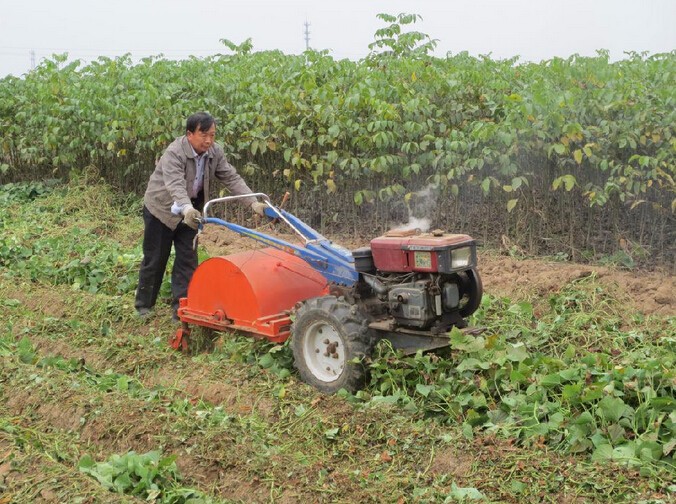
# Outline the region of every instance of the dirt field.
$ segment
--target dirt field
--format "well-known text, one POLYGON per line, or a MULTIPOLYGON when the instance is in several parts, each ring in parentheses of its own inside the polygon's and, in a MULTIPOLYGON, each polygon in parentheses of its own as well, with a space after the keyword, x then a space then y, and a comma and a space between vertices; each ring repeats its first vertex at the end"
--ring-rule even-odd
MULTIPOLYGON (((221 502, 384 502, 438 502, 457 488, 479 489, 494 502, 606 502, 634 498, 668 499, 662 489, 668 486, 660 472, 653 480, 642 477, 636 469, 595 462, 553 449, 538 439, 522 443, 490 433, 466 436, 460 423, 429 422, 388 404, 357 408, 339 396, 321 396, 292 377, 282 379, 256 365, 260 356, 250 339, 232 340, 226 351, 188 357, 169 350, 165 339, 174 330, 168 306, 159 307, 157 315, 147 322, 135 319, 129 299, 82 292, 65 285, 48 285, 0 277, 0 299, 10 300, 7 341, 18 341, 28 333, 32 350, 5 352, 0 380, 0 502, 142 502, 138 498, 112 494, 78 469, 78 461, 86 454, 101 462, 113 454, 158 450, 177 456, 182 488, 195 488, 221 502)), ((531 259, 518 260, 504 254, 481 252, 478 263, 486 294, 531 301, 536 311, 545 310, 550 297, 593 274, 601 287, 626 305, 627 319, 639 313, 665 318, 676 316, 676 278, 668 275, 531 259)), ((213 225, 201 235, 201 244, 210 256, 234 253, 256 245, 213 225)), ((336 242, 353 249, 366 243, 347 243, 334 238, 336 242)))

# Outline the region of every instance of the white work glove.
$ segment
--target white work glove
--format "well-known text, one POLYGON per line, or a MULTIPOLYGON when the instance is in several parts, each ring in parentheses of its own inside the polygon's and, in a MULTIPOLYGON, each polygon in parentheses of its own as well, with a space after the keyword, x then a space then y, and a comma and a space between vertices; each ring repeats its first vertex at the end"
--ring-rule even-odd
POLYGON ((197 230, 202 216, 200 212, 190 205, 188 205, 181 211, 184 217, 183 222, 191 228, 197 230))
POLYGON ((256 201, 251 204, 251 207, 252 211, 261 216, 265 216, 264 210, 269 206, 265 203, 256 201))

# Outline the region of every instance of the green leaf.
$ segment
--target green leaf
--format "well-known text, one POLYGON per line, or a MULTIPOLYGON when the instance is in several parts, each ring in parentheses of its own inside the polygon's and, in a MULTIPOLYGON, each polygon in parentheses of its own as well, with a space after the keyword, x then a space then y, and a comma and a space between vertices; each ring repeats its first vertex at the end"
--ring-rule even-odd
POLYGON ((449 497, 455 500, 462 502, 468 500, 485 500, 486 497, 477 489, 473 487, 458 487, 453 481, 451 488, 451 492, 449 493, 449 497))
POLYGON ((513 210, 517 203, 518 203, 519 199, 518 198, 516 199, 510 199, 507 204, 507 211, 510 212, 513 210))
POLYGON ((469 352, 475 352, 481 350, 485 347, 485 340, 481 337, 476 337, 462 333, 457 327, 453 327, 450 334, 450 339, 451 347, 458 350, 469 352))
POLYGON ((607 431, 609 439, 610 439, 611 443, 616 444, 624 438, 625 433, 625 429, 617 423, 613 423, 607 427, 607 431))
POLYGON ((94 467, 95 463, 93 459, 90 455, 86 454, 80 460, 78 464, 78 468, 83 472, 84 472, 94 467))
POLYGON ((582 388, 582 384, 576 384, 572 384, 564 385, 562 392, 562 399, 571 402, 578 402, 579 398, 582 388))
POLYGON ((336 427, 337 428, 332 428, 325 431, 323 436, 327 439, 331 440, 335 440, 339 432, 340 428, 336 427))
POLYGON ((524 492, 528 487, 528 485, 524 483, 517 480, 512 480, 510 484, 510 488, 513 493, 520 494, 524 492))
POLYGON ((529 356, 528 351, 527 351, 523 342, 518 343, 513 345, 508 343, 507 350, 507 356, 509 360, 516 362, 520 362, 526 360, 529 356))
POLYGON ((609 444, 600 444, 592 454, 591 460, 597 462, 604 462, 612 459, 613 453, 613 447, 609 444))
POLYGON ((274 357, 269 353, 267 353, 263 355, 258 359, 258 363, 262 368, 267 369, 273 366, 275 362, 274 357))
POLYGON ((575 185, 576 183, 576 178, 572 175, 569 174, 562 177, 565 187, 566 191, 571 191, 575 185))
POLYGON ((622 399, 609 396, 605 396, 598 404, 598 408, 606 422, 617 422, 620 418, 625 410, 626 406, 622 399))
POLYGON ((600 388, 588 387, 584 391, 580 399, 581 402, 594 402, 599 399, 603 397, 603 392, 600 388))
POLYGON ((580 165, 582 161, 583 157, 583 155, 582 150, 578 149, 574 151, 573 156, 577 164, 580 165))
POLYGON ((527 381, 527 377, 518 371, 513 369, 510 373, 510 381, 519 384, 524 383, 527 381))
POLYGON ((552 184, 552 189, 557 190, 561 185, 563 183, 566 191, 571 191, 576 183, 576 178, 570 174, 565 175, 555 179, 552 184))
POLYGON ((674 437, 663 446, 663 454, 665 457, 670 455, 673 450, 674 452, 674 448, 676 448, 676 437, 674 437))
POLYGON ((521 301, 523 302, 516 303, 509 306, 508 311, 510 313, 524 317, 529 319, 533 317, 533 304, 527 301, 521 301))
POLYGON ((486 177, 481 183, 481 187, 485 195, 489 194, 491 181, 489 177, 486 177))
POLYGON ((490 362, 485 362, 475 358, 466 358, 456 367, 457 371, 462 372, 468 370, 477 370, 481 369, 485 370, 490 368, 490 362))
POLYGON ((416 390, 417 392, 425 397, 427 397, 434 388, 434 386, 432 385, 427 385, 418 383, 416 386, 416 390))
POLYGON ((541 378, 539 382, 542 386, 547 387, 553 387, 557 385, 561 384, 561 376, 557 373, 552 373, 545 376, 541 378))
POLYGON ((124 392, 127 392, 129 389, 129 380, 127 376, 123 375, 121 375, 117 380, 117 390, 124 392))
POLYGON ((612 459, 618 461, 623 461, 627 462, 638 461, 636 454, 636 447, 633 441, 625 444, 618 446, 613 449, 612 455, 612 459))
POLYGON ((571 381, 579 379, 581 372, 579 368, 570 368, 562 370, 559 373, 563 381, 571 381))
POLYGON ((662 453, 662 448, 660 444, 654 441, 639 441, 637 448, 637 453, 640 459, 646 461, 651 461, 660 460, 662 453))

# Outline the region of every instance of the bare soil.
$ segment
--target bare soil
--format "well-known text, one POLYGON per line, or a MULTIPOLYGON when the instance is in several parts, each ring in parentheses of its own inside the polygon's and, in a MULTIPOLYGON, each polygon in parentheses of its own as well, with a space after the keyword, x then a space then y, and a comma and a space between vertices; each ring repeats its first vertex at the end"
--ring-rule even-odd
POLYGON ((626 302, 628 310, 649 315, 676 316, 676 277, 672 275, 642 271, 625 271, 602 266, 597 266, 560 262, 551 262, 535 259, 523 259, 519 260, 505 256, 482 254, 480 258, 479 270, 483 280, 485 291, 492 294, 517 298, 536 296, 546 296, 556 293, 565 285, 575 280, 595 275, 604 286, 618 298, 626 302))
MULTIPOLYGON (((185 485, 209 489, 209 493, 237 501, 264 502, 270 499, 270 482, 258 478, 263 473, 288 480, 277 496, 277 502, 296 502, 310 498, 319 502, 328 501, 312 483, 320 472, 326 473, 326 485, 339 485, 335 501, 362 502, 373 496, 363 487, 371 482, 368 472, 379 466, 395 468, 406 462, 400 462, 407 440, 394 431, 376 435, 371 430, 385 424, 385 412, 357 411, 343 399, 318 395, 310 401, 311 422, 322 426, 319 433, 335 425, 363 441, 342 455, 377 462, 364 467, 353 465, 334 472, 331 456, 321 463, 311 458, 306 466, 297 465, 290 454, 271 454, 263 466, 255 445, 241 443, 252 431, 232 427, 218 433, 187 428, 171 410, 172 399, 150 402, 123 394, 98 392, 70 387, 69 376, 47 370, 18 367, 0 376, 0 393, 5 411, 20 428, 42 432, 44 436, 63 436, 71 445, 73 461, 85 452, 102 461, 110 454, 134 450, 141 453, 161 446, 165 452, 175 454, 185 485)), ((171 389, 174 403, 207 401, 234 418, 245 416, 274 430, 283 416, 280 404, 269 392, 263 394, 238 365, 230 362, 227 374, 219 363, 177 358, 168 352, 157 352, 149 345, 138 347, 138 340, 151 340, 172 330, 163 313, 141 325, 133 318, 118 321, 115 333, 129 337, 94 338, 92 343, 70 340, 65 322, 73 313, 64 288, 15 284, 10 297, 20 300, 21 309, 45 318, 27 316, 30 325, 63 323, 63 339, 38 330, 30 338, 39 355, 59 355, 75 359, 100 373, 110 369, 135 376, 145 389, 171 389)), ((575 281, 593 275, 613 296, 626 304, 627 312, 670 317, 676 315, 676 279, 673 275, 641 271, 626 271, 608 267, 530 259, 519 259, 495 253, 481 253, 478 265, 487 294, 543 302, 575 281)), ((415 469, 433 481, 447 474, 460 486, 473 486, 511 502, 511 494, 493 483, 506 473, 524 482, 536 479, 536 473, 550 474, 552 478, 584 478, 583 467, 574 459, 547 451, 547 446, 536 446, 538 458, 507 440, 483 436, 470 441, 459 440, 421 458, 415 469)), ((0 482, 12 493, 29 494, 33 502, 58 502, 69 489, 49 484, 30 494, 27 475, 38 471, 43 458, 32 458, 19 450, 0 432, 0 482), (9 455, 24 457, 16 469, 9 462, 9 455)), ((201 244, 210 256, 231 254, 257 246, 250 240, 213 226, 200 236, 201 244)), ((83 490, 93 489, 94 501, 107 502, 108 495, 94 482, 63 464, 50 461, 50 470, 83 490)), ((548 489, 558 502, 585 502, 561 485, 548 489)), ((352 249, 366 244, 333 239, 352 249)), ((438 436, 445 427, 434 425, 432 436, 438 436)), ((18 325, 11 329, 18 338, 22 329, 18 325)), ((633 481, 637 475, 623 473, 633 481)), ((299 405, 309 397, 297 398, 299 405)), ((288 393, 304 393, 301 388, 288 393)))

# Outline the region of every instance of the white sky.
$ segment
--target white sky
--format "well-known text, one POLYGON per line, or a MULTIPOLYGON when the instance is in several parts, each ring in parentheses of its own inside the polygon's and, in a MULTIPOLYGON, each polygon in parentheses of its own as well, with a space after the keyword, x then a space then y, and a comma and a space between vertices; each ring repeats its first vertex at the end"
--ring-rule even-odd
POLYGON ((501 59, 519 55, 522 60, 535 61, 574 54, 593 55, 597 49, 609 49, 612 59, 622 59, 625 51, 669 52, 676 49, 676 0, 292 0, 288 1, 238 0, 0 0, 0 78, 10 73, 19 76, 31 69, 31 50, 35 55, 35 63, 54 53, 68 52, 70 58, 88 61, 100 56, 118 56, 128 52, 135 58, 161 54, 173 59, 229 52, 218 40, 224 37, 238 44, 251 37, 255 50, 279 49, 288 54, 299 54, 305 49, 304 21, 310 22, 310 46, 315 49, 329 49, 334 58, 360 59, 366 55, 376 30, 386 25, 375 17, 377 13, 417 13, 424 18, 412 27, 438 40, 436 56, 467 51, 473 55, 488 54, 501 59))

